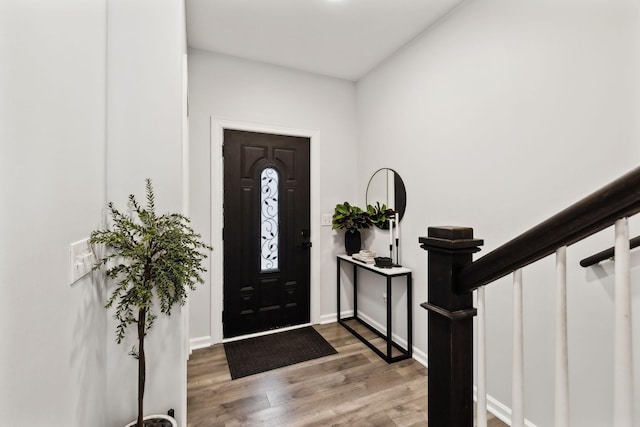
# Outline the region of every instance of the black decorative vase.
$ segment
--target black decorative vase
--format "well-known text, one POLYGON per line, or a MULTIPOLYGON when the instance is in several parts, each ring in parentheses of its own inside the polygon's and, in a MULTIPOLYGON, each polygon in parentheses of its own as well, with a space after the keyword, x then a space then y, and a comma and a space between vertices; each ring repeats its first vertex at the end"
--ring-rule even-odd
POLYGON ((351 255, 360 251, 361 247, 361 235, 359 231, 351 232, 346 230, 345 235, 345 249, 348 255, 351 255))

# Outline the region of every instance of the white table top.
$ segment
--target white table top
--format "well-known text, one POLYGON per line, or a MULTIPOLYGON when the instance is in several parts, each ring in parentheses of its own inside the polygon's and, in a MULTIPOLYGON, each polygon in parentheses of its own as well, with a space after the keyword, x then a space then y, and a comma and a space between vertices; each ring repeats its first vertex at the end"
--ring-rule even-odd
POLYGON ((350 256, 345 254, 336 255, 341 259, 369 270, 388 276, 394 276, 407 274, 412 272, 410 268, 403 267, 379 268, 374 265, 365 263, 354 259, 350 256))

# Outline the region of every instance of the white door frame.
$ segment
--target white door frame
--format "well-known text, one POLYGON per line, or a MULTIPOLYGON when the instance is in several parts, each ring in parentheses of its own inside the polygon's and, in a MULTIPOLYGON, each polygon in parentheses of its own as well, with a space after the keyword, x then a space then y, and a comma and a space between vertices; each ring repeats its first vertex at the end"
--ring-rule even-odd
POLYGON ((211 122, 211 223, 211 237, 214 250, 212 254, 211 277, 211 325, 212 343, 222 342, 223 335, 222 322, 223 300, 223 243, 222 239, 223 217, 223 192, 224 176, 222 152, 223 134, 225 129, 304 137, 310 138, 310 214, 311 240, 313 244, 311 248, 310 293, 310 319, 312 324, 320 322, 320 215, 318 214, 320 205, 320 132, 316 130, 299 129, 267 124, 230 120, 217 119, 212 117, 211 122))

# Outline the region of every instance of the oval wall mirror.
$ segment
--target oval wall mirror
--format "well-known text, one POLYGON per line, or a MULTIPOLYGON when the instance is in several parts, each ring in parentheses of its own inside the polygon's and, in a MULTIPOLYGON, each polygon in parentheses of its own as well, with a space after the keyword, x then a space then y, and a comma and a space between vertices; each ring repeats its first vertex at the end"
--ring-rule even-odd
MULTIPOLYGON (((381 205, 386 204, 388 208, 395 210, 399 213, 399 219, 401 220, 405 212, 406 204, 406 190, 403 181, 397 172, 392 169, 386 168, 381 168, 373 174, 368 184, 366 192, 366 204, 375 206, 378 201, 381 205)), ((387 229, 389 224, 384 224, 385 226, 379 225, 380 228, 387 229)))

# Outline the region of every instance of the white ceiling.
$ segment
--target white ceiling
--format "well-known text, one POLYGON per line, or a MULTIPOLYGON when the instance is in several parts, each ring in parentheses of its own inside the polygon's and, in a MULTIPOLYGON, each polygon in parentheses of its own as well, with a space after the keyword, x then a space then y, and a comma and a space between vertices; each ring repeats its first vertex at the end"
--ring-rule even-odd
POLYGON ((356 81, 464 0, 186 0, 188 47, 225 54, 349 80, 356 81))

